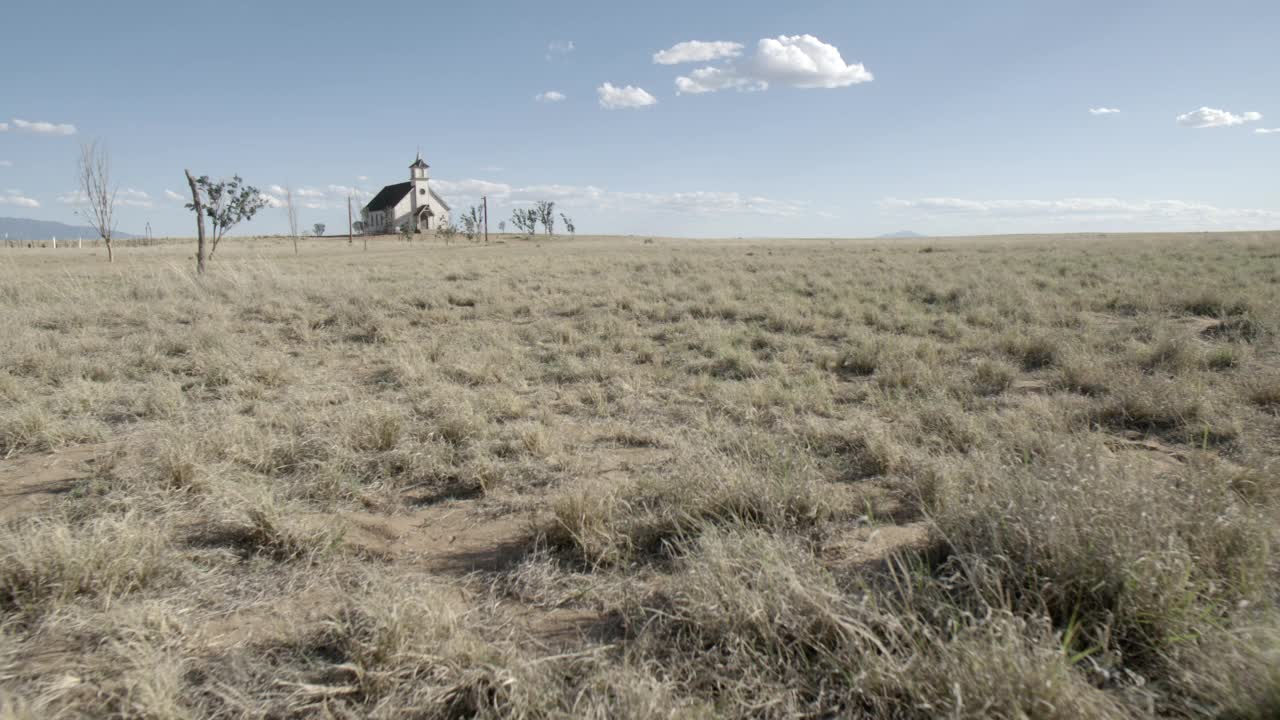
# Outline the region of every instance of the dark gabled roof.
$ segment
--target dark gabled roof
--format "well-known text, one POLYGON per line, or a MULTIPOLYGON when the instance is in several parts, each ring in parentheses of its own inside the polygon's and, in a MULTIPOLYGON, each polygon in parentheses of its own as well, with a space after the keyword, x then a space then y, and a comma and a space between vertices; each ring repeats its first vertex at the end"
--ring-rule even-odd
POLYGON ((412 182, 404 182, 386 186, 366 205, 364 209, 371 212, 392 208, 411 191, 412 182))
POLYGON ((408 167, 412 168, 430 168, 419 156, 411 166, 408 167))

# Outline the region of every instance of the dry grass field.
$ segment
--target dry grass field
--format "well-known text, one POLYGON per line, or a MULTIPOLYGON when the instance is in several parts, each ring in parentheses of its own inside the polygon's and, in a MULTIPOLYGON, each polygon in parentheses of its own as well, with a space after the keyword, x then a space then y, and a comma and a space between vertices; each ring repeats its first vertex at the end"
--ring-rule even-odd
POLYGON ((471 244, 304 241, 300 258, 286 241, 226 241, 204 279, 195 278, 187 245, 120 249, 112 266, 100 250, 0 249, 0 718, 700 718, 723 717, 1055 718, 1280 717, 1280 232, 1238 234, 879 241, 694 241, 612 238, 471 244))

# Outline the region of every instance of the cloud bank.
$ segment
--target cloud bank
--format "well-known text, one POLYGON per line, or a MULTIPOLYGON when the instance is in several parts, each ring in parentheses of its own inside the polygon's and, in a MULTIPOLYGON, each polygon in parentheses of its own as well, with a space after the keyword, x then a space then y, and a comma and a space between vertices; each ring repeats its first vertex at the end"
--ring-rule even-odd
POLYGON ((0 205, 4 205, 27 208, 36 208, 40 207, 40 203, 34 199, 23 195, 21 190, 13 189, 0 192, 0 205))
POLYGON ((596 186, 581 186, 550 184, 519 186, 478 179, 468 179, 459 181, 433 180, 431 185, 456 208, 478 203, 480 196, 488 196, 491 204, 516 205, 530 204, 539 200, 550 200, 577 209, 605 210, 620 212, 635 212, 710 215, 746 214, 791 217, 807 212, 807 204, 728 192, 707 191, 646 193, 612 191, 596 186))
MULTIPOLYGON (((373 193, 358 187, 334 184, 323 186, 299 186, 293 188, 294 203, 296 207, 313 210, 345 210, 348 196, 353 200, 353 212, 357 210, 373 197, 373 193)), ((266 202, 269 208, 282 208, 286 206, 285 197, 285 188, 279 184, 271 184, 261 191, 259 196, 266 202)))
POLYGON ((933 217, 981 217, 999 219, 1034 219, 1044 221, 1121 221, 1192 222, 1216 224, 1269 223, 1280 221, 1280 210, 1222 208, 1207 204, 1172 200, 1130 201, 1113 198, 1069 198, 1053 200, 976 200, 948 197, 934 197, 917 199, 885 199, 878 203, 883 210, 933 217))

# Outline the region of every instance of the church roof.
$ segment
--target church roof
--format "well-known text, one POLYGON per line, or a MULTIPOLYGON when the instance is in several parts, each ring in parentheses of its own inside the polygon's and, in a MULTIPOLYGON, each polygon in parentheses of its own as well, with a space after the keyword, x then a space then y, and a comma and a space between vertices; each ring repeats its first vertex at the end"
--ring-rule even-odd
POLYGON ((365 210, 372 212, 393 208, 397 204, 411 191, 412 185, 410 181, 386 186, 365 206, 365 210))
POLYGON ((413 164, 408 167, 413 168, 429 168, 429 166, 419 155, 413 164))
MULTIPOLYGON (((403 182, 384 187, 365 207, 365 211, 374 212, 394 208, 412 189, 412 182, 403 182)), ((451 207, 433 189, 429 188, 430 195, 447 211, 451 211, 451 207)))

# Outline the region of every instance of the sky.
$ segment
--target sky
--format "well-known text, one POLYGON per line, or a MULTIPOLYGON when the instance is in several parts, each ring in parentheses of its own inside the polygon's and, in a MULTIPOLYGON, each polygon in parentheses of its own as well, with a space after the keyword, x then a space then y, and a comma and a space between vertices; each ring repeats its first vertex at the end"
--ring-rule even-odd
POLYGON ((546 198, 574 220, 579 232, 727 237, 867 236, 907 229, 928 234, 1280 228, 1280 1, 1182 0, 987 0, 644 2, 491 0, 485 3, 384 0, 368 7, 327 0, 199 3, 71 0, 57 3, 15 2, 0 10, 0 215, 78 223, 76 165, 81 143, 99 141, 109 149, 119 193, 119 230, 193 236, 194 218, 183 206, 184 169, 218 178, 238 173, 272 203, 236 234, 272 234, 288 227, 277 190, 294 187, 301 223, 345 231, 347 194, 366 200, 383 185, 404 181, 417 151, 431 164, 432 186, 458 211, 488 195, 492 230, 516 206, 546 198))

